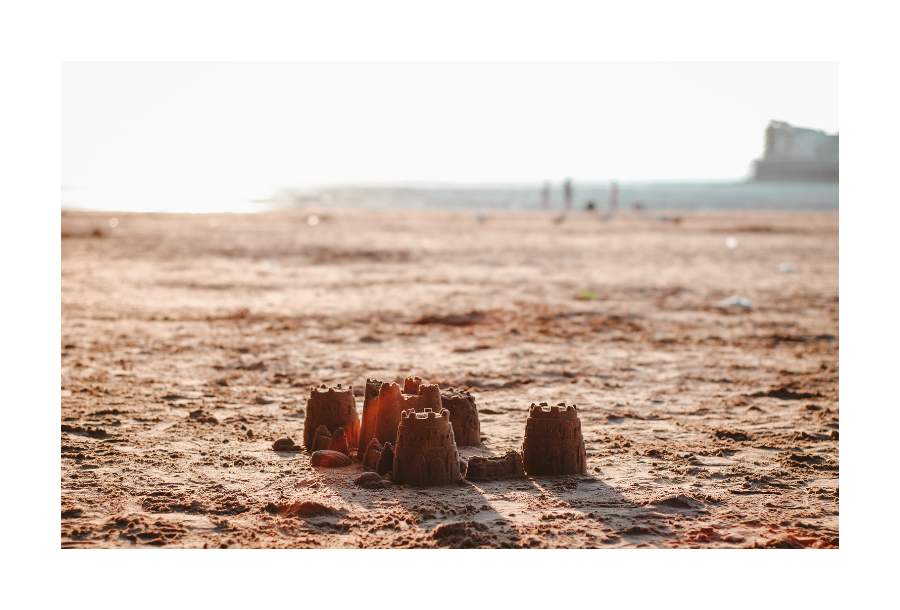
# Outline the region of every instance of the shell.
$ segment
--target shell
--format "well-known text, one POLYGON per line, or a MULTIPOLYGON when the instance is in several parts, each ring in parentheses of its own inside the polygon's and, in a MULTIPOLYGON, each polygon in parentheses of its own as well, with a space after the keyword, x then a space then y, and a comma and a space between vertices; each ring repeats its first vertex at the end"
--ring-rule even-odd
POLYGON ((310 461, 312 466, 329 467, 341 467, 348 466, 352 463, 350 457, 340 452, 327 450, 315 451, 311 456, 310 461))

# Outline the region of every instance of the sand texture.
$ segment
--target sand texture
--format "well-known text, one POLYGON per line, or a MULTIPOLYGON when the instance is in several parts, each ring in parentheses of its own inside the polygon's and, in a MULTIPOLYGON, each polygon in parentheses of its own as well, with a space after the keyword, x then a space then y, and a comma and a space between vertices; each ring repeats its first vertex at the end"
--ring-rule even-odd
POLYGON ((108 227, 109 213, 62 213, 61 342, 61 547, 359 547, 392 547, 837 547, 839 526, 838 216, 836 212, 685 212, 678 222, 626 211, 610 221, 582 212, 557 223, 550 212, 429 212, 325 211, 310 225, 306 212, 273 212, 254 215, 117 214, 118 227, 108 227), (302 445, 306 401, 311 384, 352 385, 360 413, 366 377, 399 382, 412 374, 446 389, 469 389, 479 408, 483 446, 459 447, 461 457, 503 455, 521 447, 530 403, 577 404, 586 446, 587 474, 478 481, 425 489, 356 480, 365 472, 358 460, 343 468, 312 468, 307 452, 275 452, 272 443, 285 436, 302 445), (719 306, 734 294, 751 300, 751 309, 719 306), (794 272, 778 271, 785 261, 795 264, 794 272))

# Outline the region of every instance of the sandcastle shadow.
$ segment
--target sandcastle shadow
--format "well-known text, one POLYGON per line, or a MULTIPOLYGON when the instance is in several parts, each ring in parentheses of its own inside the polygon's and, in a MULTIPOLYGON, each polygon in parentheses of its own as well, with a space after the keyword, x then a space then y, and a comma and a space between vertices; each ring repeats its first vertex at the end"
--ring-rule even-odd
MULTIPOLYGON (((579 547, 631 546, 646 547, 670 546, 676 535, 666 522, 670 507, 634 503, 607 483, 592 475, 559 475, 510 478, 492 481, 465 481, 455 485, 432 487, 397 485, 373 489, 355 486, 335 489, 346 503, 364 508, 371 516, 369 526, 378 530, 379 523, 409 516, 407 535, 399 536, 410 546, 461 548, 527 548, 553 546, 552 539, 571 537, 571 545, 579 547)), ((347 473, 355 478, 365 471, 347 473)))
MULTIPOLYGON (((430 487, 417 487, 409 485, 391 485, 383 487, 368 488, 357 486, 335 489, 346 503, 360 507, 373 516, 363 522, 377 528, 379 523, 392 518, 405 522, 412 527, 407 540, 410 546, 418 546, 458 548, 514 548, 520 546, 521 536, 509 520, 494 508, 491 503, 479 489, 469 481, 463 480, 456 484, 430 487)), ((351 476, 358 477, 362 472, 351 476)))
POLYGON ((545 476, 528 477, 527 482, 532 488, 528 492, 549 500, 555 507, 540 518, 550 521, 563 518, 576 525, 580 522, 594 531, 598 525, 602 535, 598 537, 597 546, 624 544, 642 546, 659 546, 671 543, 676 534, 665 521, 667 515, 654 505, 646 505, 634 502, 603 480, 591 474, 577 475, 545 476))

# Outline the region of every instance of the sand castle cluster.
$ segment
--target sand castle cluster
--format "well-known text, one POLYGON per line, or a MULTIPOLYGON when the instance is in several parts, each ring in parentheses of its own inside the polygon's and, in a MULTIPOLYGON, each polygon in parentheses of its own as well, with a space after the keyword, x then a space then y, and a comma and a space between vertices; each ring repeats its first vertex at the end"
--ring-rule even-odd
MULTIPOLYGON (((366 379, 362 419, 358 415, 352 387, 312 387, 308 401, 303 433, 303 445, 311 455, 311 464, 316 467, 340 467, 352 465, 354 458, 372 475, 362 483, 369 485, 382 476, 394 483, 422 487, 452 485, 465 478, 475 480, 493 480, 514 477, 573 474, 584 474, 586 470, 585 447, 576 406, 563 403, 550 407, 545 403, 531 405, 526 423, 522 451, 511 451, 501 457, 473 457, 467 461, 461 460, 457 447, 481 445, 480 424, 475 400, 469 392, 450 389, 442 392, 437 384, 428 384, 418 377, 407 377, 401 389, 400 384, 366 379)), ((273 449, 277 451, 302 451, 289 437, 274 442, 273 449)))

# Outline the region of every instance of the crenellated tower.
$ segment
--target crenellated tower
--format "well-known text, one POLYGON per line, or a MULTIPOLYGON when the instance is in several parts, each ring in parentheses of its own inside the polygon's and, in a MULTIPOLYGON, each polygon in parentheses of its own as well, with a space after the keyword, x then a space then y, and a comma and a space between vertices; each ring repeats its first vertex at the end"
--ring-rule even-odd
POLYGON ((532 404, 529 411, 523 445, 523 460, 525 472, 529 475, 586 474, 586 455, 580 420, 575 405, 567 406, 563 402, 549 408, 546 402, 539 405, 532 404))
POLYGON ((393 481, 399 484, 405 483, 415 486, 439 486, 453 484, 461 480, 459 465, 459 458, 449 411, 445 409, 435 411, 427 407, 421 413, 411 409, 403 411, 398 429, 393 466, 393 481))

